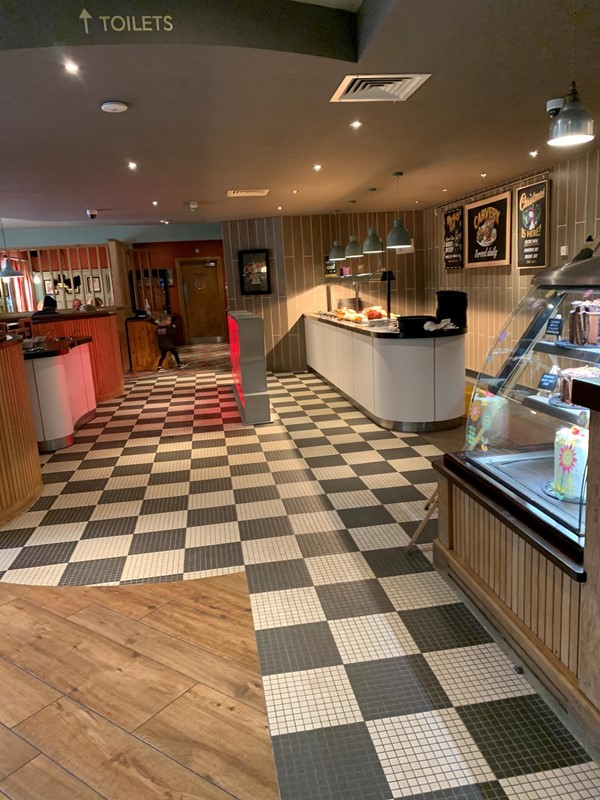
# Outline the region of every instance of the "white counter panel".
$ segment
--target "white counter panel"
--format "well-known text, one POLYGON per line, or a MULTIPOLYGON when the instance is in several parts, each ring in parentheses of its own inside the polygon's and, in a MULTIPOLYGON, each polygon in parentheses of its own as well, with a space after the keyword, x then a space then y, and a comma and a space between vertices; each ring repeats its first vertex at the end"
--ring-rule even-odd
POLYGON ((353 346, 356 336, 352 331, 344 330, 336 330, 332 328, 336 334, 337 370, 338 380, 336 384, 343 392, 352 397, 355 397, 355 376, 353 346))
POLYGON ((375 415, 383 420, 398 420, 415 423, 435 420, 434 377, 434 340, 419 339, 405 340, 393 340, 374 338, 373 343, 373 381, 375 389, 375 415))
POLYGON ((439 338, 435 340, 435 367, 434 371, 435 379, 435 420, 453 419, 462 416, 464 412, 464 397, 465 381, 464 374, 465 352, 465 335, 446 339, 439 338))
POLYGON ((357 403, 374 414, 375 402, 374 374, 373 363, 373 348, 372 341, 369 337, 358 335, 354 335, 353 340, 354 393, 352 396, 357 403))
POLYGON ((36 436, 38 443, 60 441, 73 434, 74 430, 64 357, 56 357, 28 360, 25 363, 36 430, 36 436))

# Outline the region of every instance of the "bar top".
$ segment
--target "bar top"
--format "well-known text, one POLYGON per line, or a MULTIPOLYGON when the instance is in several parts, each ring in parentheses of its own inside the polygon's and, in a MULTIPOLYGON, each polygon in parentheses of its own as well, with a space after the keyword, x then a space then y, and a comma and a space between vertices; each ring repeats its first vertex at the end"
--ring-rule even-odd
POLYGON ((440 330, 431 332, 423 331, 416 335, 410 335, 403 332, 391 331, 376 327, 370 327, 366 324, 355 323, 344 321, 335 320, 331 318, 323 316, 317 313, 304 313, 304 316, 308 319, 348 330, 374 338, 380 338, 396 340, 419 339, 444 338, 460 335, 464 335, 465 331, 461 329, 449 330, 444 331, 440 330))
POLYGON ((94 317, 106 317, 115 315, 115 311, 100 309, 96 311, 86 312, 77 312, 69 311, 52 314, 46 314, 33 318, 31 312, 22 312, 10 314, 0 314, 0 321, 5 322, 19 322, 24 319, 31 319, 32 323, 36 324, 40 322, 54 322, 64 320, 69 320, 94 317))
POLYGON ((30 350, 23 349, 24 360, 34 360, 44 358, 54 357, 68 353, 70 349, 92 341, 91 337, 67 337, 63 338, 51 339, 45 342, 43 346, 39 348, 30 350))
POLYGON ((4 340, 0 341, 0 349, 8 348, 13 346, 20 345, 21 341, 20 337, 9 336, 4 340))

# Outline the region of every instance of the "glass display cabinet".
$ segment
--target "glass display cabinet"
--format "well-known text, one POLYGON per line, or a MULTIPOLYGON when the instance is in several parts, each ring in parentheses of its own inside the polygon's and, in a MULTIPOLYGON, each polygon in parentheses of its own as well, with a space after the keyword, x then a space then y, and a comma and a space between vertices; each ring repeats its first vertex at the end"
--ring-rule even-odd
POLYGON ((589 410, 574 404, 570 395, 574 378, 600 378, 600 257, 595 257, 543 271, 533 278, 531 289, 514 310, 490 350, 476 382, 468 414, 466 450, 462 457, 471 468, 485 476, 499 489, 521 500, 525 507, 555 530, 558 536, 577 545, 584 545, 589 410))

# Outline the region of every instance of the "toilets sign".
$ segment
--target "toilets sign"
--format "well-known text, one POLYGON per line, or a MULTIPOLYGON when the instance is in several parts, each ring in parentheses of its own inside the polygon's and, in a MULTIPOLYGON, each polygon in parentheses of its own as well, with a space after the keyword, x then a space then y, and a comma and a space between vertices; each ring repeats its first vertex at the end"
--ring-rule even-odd
POLYGON ((174 30, 173 15, 143 15, 99 15, 95 17, 84 7, 79 16, 85 35, 97 33, 145 33, 170 32, 174 30))

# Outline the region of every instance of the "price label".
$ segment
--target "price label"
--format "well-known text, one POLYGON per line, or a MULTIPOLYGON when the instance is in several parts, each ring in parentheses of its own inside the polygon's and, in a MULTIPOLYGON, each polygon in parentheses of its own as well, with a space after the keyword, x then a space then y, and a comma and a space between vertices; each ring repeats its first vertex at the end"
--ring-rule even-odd
POLYGON ((558 379, 558 375, 550 373, 543 373, 538 384, 538 389, 546 391, 553 391, 557 383, 558 379))
POLYGON ((559 317, 554 317, 548 321, 546 328, 546 334, 560 336, 562 332, 563 328, 564 320, 559 317))

